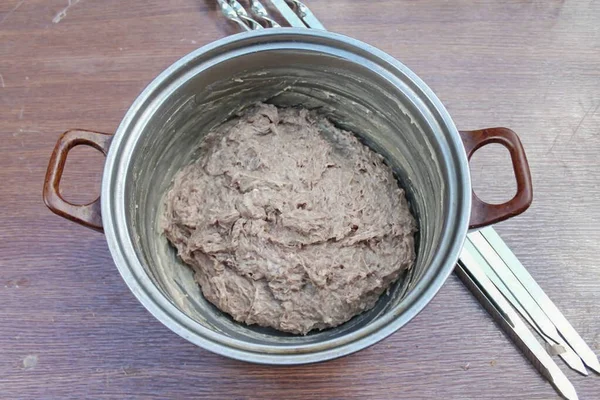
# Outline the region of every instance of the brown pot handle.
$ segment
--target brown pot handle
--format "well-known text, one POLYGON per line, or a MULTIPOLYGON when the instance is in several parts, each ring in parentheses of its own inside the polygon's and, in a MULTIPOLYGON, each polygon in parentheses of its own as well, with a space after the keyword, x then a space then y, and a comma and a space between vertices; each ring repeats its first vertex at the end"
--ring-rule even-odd
POLYGON ((100 202, 100 197, 90 203, 82 205, 73 204, 65 200, 60 193, 59 186, 69 151, 76 146, 81 145, 91 146, 106 155, 110 146, 112 135, 104 133, 82 130, 71 130, 62 134, 57 142, 49 162, 44 184, 43 193, 43 198, 45 203, 49 209, 58 215, 83 225, 101 232, 103 231, 100 202))
POLYGON ((511 200, 501 204, 491 204, 483 201, 472 191, 472 208, 469 226, 470 230, 493 224, 507 219, 522 213, 529 207, 532 201, 533 193, 530 171, 522 144, 515 132, 507 128, 489 128, 475 131, 461 131, 460 134, 469 160, 478 149, 488 144, 495 143, 500 144, 507 148, 510 154, 517 183, 517 192, 511 200))

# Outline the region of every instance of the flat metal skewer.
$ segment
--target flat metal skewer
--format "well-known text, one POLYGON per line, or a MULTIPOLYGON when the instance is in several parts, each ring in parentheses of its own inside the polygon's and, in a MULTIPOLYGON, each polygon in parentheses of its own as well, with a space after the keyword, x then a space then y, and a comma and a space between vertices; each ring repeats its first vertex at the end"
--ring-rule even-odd
POLYGON ((300 27, 304 28, 308 27, 305 24, 291 8, 287 4, 284 0, 269 0, 281 15, 288 23, 292 27, 300 27))
POLYGON ((469 251, 463 249, 459 262, 455 271, 459 277, 478 299, 486 309, 518 346, 524 354, 538 370, 555 388, 562 396, 569 400, 574 400, 578 399, 575 389, 568 379, 537 340, 517 314, 481 268, 479 264, 469 251))
POLYGON ((235 22, 239 26, 247 32, 253 29, 245 23, 238 15, 232 6, 225 0, 216 0, 218 4, 223 15, 230 21, 235 22))
POLYGON ((305 4, 298 0, 284 0, 289 4, 290 4, 297 14, 308 27, 314 29, 326 30, 322 23, 321 23, 305 4))
POLYGON ((259 0, 250 0, 250 11, 253 16, 260 20, 264 22, 267 26, 276 28, 281 26, 275 21, 271 18, 266 9, 263 5, 259 0))
POLYGON ((518 301, 545 336, 549 337, 555 342, 559 342, 561 339, 559 334, 554 325, 525 288, 514 275, 509 268, 485 239, 480 232, 474 232, 468 234, 467 238, 477 249, 493 270, 518 301))
POLYGON ((566 341, 581 358, 586 365, 597 373, 600 373, 600 363, 597 356, 576 331, 542 289, 500 237, 492 228, 485 228, 479 231, 485 239, 512 272, 517 279, 522 284, 535 300, 539 306, 553 322, 557 329, 566 341))
POLYGON ((256 30, 264 28, 259 22, 250 17, 250 16, 243 6, 236 0, 228 0, 229 5, 233 8, 239 18, 249 26, 251 30, 256 30))
POLYGON ((587 369, 581 359, 569 346, 564 340, 557 342, 554 341, 542 332, 506 286, 479 252, 477 248, 468 240, 464 244, 464 249, 469 252, 485 274, 519 314, 538 334, 556 350, 556 354, 558 354, 570 368, 584 375, 588 375, 587 369))

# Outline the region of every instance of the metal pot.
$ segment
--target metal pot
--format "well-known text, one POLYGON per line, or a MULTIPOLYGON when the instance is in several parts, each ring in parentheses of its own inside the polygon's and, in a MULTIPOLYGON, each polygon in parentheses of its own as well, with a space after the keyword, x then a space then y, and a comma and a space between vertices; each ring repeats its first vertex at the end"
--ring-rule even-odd
POLYGON ((212 43, 180 59, 151 82, 131 106, 114 136, 88 131, 67 131, 59 139, 49 164, 44 191, 44 201, 55 213, 97 230, 104 230, 113 259, 128 286, 141 303, 160 321, 182 337, 211 351, 237 359, 266 364, 296 364, 328 360, 360 350, 390 335, 417 315, 438 291, 453 269, 469 228, 485 226, 523 212, 532 200, 531 180, 527 163, 519 138, 509 129, 497 128, 459 133, 443 105, 429 88, 411 71, 395 59, 379 50, 354 39, 325 31, 282 28, 237 34, 212 43), (384 156, 405 189, 419 224, 416 264, 412 270, 381 298, 376 307, 335 328, 302 336, 289 335, 268 329, 239 324, 204 300, 190 270, 178 260, 157 225, 163 196, 176 172, 195 159, 198 144, 203 135, 244 107, 258 101, 266 101, 279 105, 318 107, 340 126, 357 134, 371 147, 384 156), (489 205, 472 194, 468 159, 475 150, 489 143, 500 143, 510 150, 518 188, 516 196, 504 205, 489 205), (59 183, 69 149, 82 144, 94 147, 107 155, 100 198, 87 205, 70 204, 59 195, 59 183))

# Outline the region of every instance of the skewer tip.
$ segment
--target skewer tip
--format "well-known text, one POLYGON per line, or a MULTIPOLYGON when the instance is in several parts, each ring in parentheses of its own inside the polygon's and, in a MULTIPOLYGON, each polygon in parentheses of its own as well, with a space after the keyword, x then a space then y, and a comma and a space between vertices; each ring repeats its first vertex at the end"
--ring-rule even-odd
POLYGON ((591 369, 598 374, 600 374, 600 363, 598 360, 597 356, 594 355, 594 357, 588 357, 588 360, 584 361, 587 366, 591 369))
POLYGON ((578 396, 574 387, 569 380, 565 377, 561 377, 558 381, 554 381, 554 386, 563 397, 568 400, 579 400, 578 396))

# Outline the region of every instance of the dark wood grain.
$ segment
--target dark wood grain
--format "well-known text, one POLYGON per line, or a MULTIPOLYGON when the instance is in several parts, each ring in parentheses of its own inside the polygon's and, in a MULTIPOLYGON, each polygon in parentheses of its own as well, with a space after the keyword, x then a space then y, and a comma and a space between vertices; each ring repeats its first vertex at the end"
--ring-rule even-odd
MULTIPOLYGON (((52 214, 42 203, 41 193, 46 165, 59 134, 72 127, 113 132, 133 99, 154 76, 189 51, 236 31, 218 15, 212 1, 191 0, 151 1, 0 0, 0 274, 0 397, 10 399, 47 398, 341 398, 550 399, 558 396, 510 342, 454 275, 430 305, 405 328, 373 347, 339 360, 304 367, 276 368, 244 364, 209 353, 181 339, 155 320, 131 295, 114 266, 103 236, 52 214)), ((497 229, 591 347, 600 353, 600 34, 600 2, 587 0, 503 1, 306 0, 316 15, 332 30, 354 36, 394 55, 421 76, 447 105, 458 127, 465 130, 507 125, 520 135, 528 156, 534 182, 534 202, 526 214, 499 225, 497 229)), ((493 152, 474 163, 474 180, 486 199, 505 199, 506 182, 514 180, 503 153, 493 152)), ((79 177, 74 189, 92 200, 98 192, 98 156, 90 163, 83 156, 68 162, 66 174, 79 177)), ((600 398, 600 376, 581 377, 563 367, 583 399, 600 398)))

